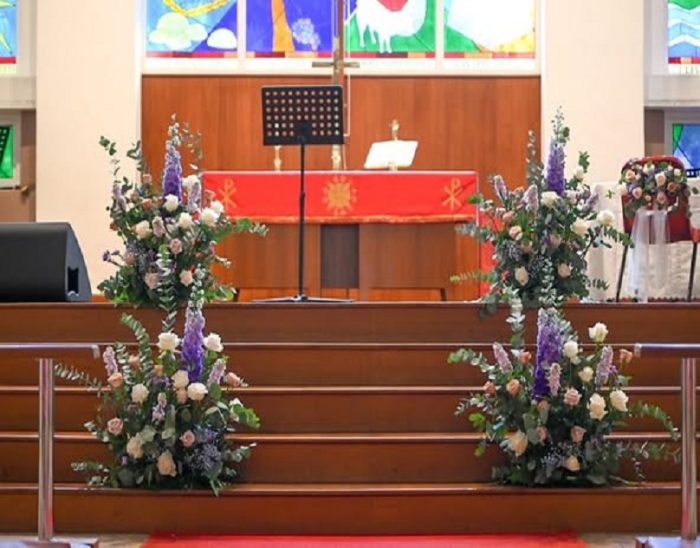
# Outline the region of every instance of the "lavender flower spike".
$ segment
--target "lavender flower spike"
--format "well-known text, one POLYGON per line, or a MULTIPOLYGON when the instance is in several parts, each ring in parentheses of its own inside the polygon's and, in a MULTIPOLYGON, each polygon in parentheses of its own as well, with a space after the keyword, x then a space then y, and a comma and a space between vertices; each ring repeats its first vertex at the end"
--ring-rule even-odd
POLYGON ((213 365, 206 384, 208 388, 209 387, 216 384, 220 383, 225 371, 226 361, 222 359, 217 359, 213 365))
POLYGON ((172 142, 168 141, 166 145, 166 149, 165 162, 163 176, 163 196, 174 195, 181 201, 182 197, 182 176, 181 157, 179 152, 176 147, 172 142))
POLYGON ((102 357, 105 364, 106 371, 108 376, 109 376, 118 371, 118 365, 116 360, 116 356, 113 347, 109 346, 103 353, 102 357))
POLYGON ((547 376, 547 380, 549 385, 550 394, 553 398, 556 396, 560 388, 561 384, 560 380, 561 374, 561 366, 557 363, 553 363, 550 368, 547 376))
POLYGON ((536 214, 539 208, 539 200, 537 187, 534 185, 529 186, 522 199, 523 203, 525 204, 527 209, 534 214, 536 214))
POLYGON ((601 357, 596 369, 596 385, 601 386, 607 384, 610 375, 612 371, 612 361, 614 352, 611 346, 605 346, 602 350, 601 357))
POLYGON ((556 140, 552 140, 550 144, 546 178, 548 190, 556 192, 560 196, 564 195, 565 177, 564 173, 565 167, 565 153, 562 144, 556 140))
POLYGON ((492 182, 495 191, 500 200, 505 204, 508 197, 508 191, 505 183, 503 179, 500 175, 496 175, 492 178, 492 182))
POLYGON ((534 375, 533 395, 540 398, 549 394, 551 387, 548 377, 551 377, 549 370, 554 363, 558 362, 562 349, 560 328, 557 319, 556 311, 540 309, 538 315, 537 354, 534 375))
POLYGON ((506 373, 512 370, 512 364, 506 351, 500 343, 493 343, 493 350, 495 358, 502 372, 506 373))
POLYGON ((187 310, 182 346, 182 358, 183 364, 188 371, 190 382, 200 382, 204 363, 204 342, 203 332, 205 320, 199 307, 190 305, 187 310))

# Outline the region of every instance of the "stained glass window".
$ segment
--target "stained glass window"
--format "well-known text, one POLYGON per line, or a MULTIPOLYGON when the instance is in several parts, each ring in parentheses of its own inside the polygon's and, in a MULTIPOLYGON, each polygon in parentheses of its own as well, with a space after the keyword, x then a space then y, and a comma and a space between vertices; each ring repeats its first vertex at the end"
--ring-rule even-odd
POLYGON ((434 56, 436 39, 435 32, 435 16, 436 4, 435 0, 346 0, 348 7, 346 21, 346 49, 354 57, 407 57, 434 56))
POLYGON ((317 57, 330 56, 332 50, 335 3, 330 0, 246 0, 246 50, 252 57, 298 57, 308 56, 317 57))
POLYGON ((681 71, 681 65, 695 65, 700 64, 700 0, 668 0, 668 63, 677 70, 681 71))
POLYGON ((238 15, 237 0, 147 0, 146 27, 146 51, 148 57, 224 57, 232 55, 237 50, 238 44, 237 33, 238 15))
POLYGON ((672 154, 682 160, 687 169, 696 169, 700 168, 700 124, 696 123, 674 123, 672 126, 672 154))
POLYGON ((17 3, 16 2, 0 2, 0 73, 5 74, 12 74, 16 73, 17 53, 17 3))
POLYGON ((444 12, 444 32, 445 56, 449 58, 526 58, 533 59, 535 55, 535 29, 536 11, 535 0, 443 0, 444 12))
POLYGON ((14 163, 14 129, 12 125, 0 125, 0 186, 3 186, 3 180, 13 180, 15 175, 14 163))

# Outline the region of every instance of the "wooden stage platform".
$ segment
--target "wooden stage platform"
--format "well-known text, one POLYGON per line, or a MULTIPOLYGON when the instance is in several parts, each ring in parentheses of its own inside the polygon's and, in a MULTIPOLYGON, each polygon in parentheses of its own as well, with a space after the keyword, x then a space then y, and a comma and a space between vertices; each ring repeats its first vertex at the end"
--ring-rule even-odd
MULTIPOLYGON (((206 311, 207 329, 221 334, 233 368, 251 384, 239 396, 262 417, 261 431, 236 433, 236 437, 258 444, 244 467, 242 481, 217 498, 206 492, 151 492, 86 488, 68 466, 73 459, 104 456, 106 451, 81 429, 94 412, 95 396, 79 387, 59 383, 56 389, 56 526, 58 533, 122 533, 228 531, 268 533, 437 533, 441 532, 574 530, 582 532, 667 532, 680 527, 679 466, 654 464, 648 468, 648 484, 590 489, 519 489, 490 485, 490 467, 500 457, 495 450, 478 460, 472 453, 479 437, 464 418, 453 416, 459 397, 484 383, 476 368, 446 363, 449 352, 463 345, 508 341, 505 308, 494 317, 481 318, 478 305, 458 302, 363 302, 343 304, 231 304, 210 306, 206 311)), ((37 440, 37 367, 34 361, 0 354, 0 532, 32 531, 36 523, 37 440)), ((0 304, 0 342, 132 342, 128 331, 117 323, 122 312, 133 310, 102 303, 82 304, 0 304)), ((571 305, 565 312, 586 341, 586 328, 601 320, 609 326, 612 345, 629 347, 636 342, 698 342, 700 338, 700 304, 627 304, 571 305)), ((661 404, 679 422, 679 365, 675 359, 640 359, 628 369, 633 378, 629 396, 661 404)), ((618 435, 630 439, 665 439, 653 423, 632 421, 618 435)), ((100 375, 102 363, 74 353, 55 357, 100 375)), ((160 312, 142 309, 134 312, 157 335, 160 312)), ((530 314, 526 339, 535 343, 535 312, 530 314)))

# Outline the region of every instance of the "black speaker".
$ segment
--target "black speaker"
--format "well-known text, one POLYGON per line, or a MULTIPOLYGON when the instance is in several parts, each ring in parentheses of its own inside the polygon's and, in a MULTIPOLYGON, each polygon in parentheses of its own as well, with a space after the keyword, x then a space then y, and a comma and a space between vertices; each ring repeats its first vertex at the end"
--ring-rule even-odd
POLYGON ((82 252, 70 224, 66 223, 0 223, 0 302, 74 302, 91 300, 91 288, 82 252))

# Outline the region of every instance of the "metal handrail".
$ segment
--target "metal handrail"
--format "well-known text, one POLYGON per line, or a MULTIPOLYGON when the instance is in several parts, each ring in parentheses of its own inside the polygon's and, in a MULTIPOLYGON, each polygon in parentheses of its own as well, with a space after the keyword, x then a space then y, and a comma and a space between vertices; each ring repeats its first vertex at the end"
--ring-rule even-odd
POLYGON ((700 356, 700 344, 681 344, 639 343, 634 346, 634 353, 636 357, 681 357, 681 403, 682 407, 681 422, 682 468, 681 484, 682 498, 681 531, 681 539, 687 541, 694 541, 697 537, 697 513, 696 432, 696 358, 700 356))
POLYGON ((38 541, 49 543, 54 535, 53 496, 53 448, 54 426, 54 392, 53 357, 58 352, 91 350, 94 360, 100 356, 98 345, 82 343, 0 343, 0 354, 26 356, 39 360, 39 461, 38 502, 38 541))

